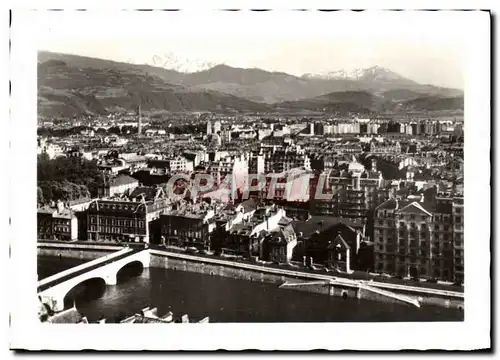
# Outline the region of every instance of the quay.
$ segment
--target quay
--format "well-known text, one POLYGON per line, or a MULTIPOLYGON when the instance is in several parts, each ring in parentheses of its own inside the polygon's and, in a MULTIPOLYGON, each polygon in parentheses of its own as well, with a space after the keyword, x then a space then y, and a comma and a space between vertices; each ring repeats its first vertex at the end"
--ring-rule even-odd
POLYGON ((459 292, 361 280, 348 279, 336 276, 298 271, 209 257, 171 252, 157 249, 128 249, 90 244, 66 243, 62 244, 48 243, 38 243, 38 253, 42 255, 72 257, 90 259, 90 253, 94 256, 93 261, 68 270, 53 276, 51 280, 44 279, 39 282, 39 295, 55 297, 57 306, 62 306, 66 293, 80 282, 97 277, 103 279, 107 285, 116 284, 116 274, 124 266, 133 262, 138 262, 144 267, 156 267, 179 271, 195 272, 215 276, 222 276, 253 281, 274 283, 283 288, 319 293, 332 296, 395 302, 401 302, 418 306, 422 304, 430 304, 463 309, 464 305, 464 294, 459 292), (47 289, 42 286, 59 278, 68 280, 47 289), (92 273, 83 272, 87 267, 92 273), (69 274, 74 272, 75 276, 69 274))

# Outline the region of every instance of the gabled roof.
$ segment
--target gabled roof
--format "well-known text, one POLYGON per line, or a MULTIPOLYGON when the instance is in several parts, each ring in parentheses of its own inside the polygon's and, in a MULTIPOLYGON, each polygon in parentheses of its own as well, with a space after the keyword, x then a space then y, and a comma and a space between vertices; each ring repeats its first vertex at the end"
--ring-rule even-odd
POLYGON ((425 209, 419 202, 414 201, 398 210, 398 213, 403 213, 401 212, 409 213, 424 214, 432 217, 432 213, 425 209))
POLYGON ((376 210, 396 210, 398 207, 398 202, 396 199, 392 198, 390 198, 377 207, 376 210))
POLYGON ((293 237, 295 236, 295 232, 292 226, 291 225, 287 225, 287 226, 283 228, 279 228, 278 231, 273 231, 271 234, 271 242, 275 244, 287 244, 291 242, 293 237))
POLYGON ((332 249, 337 247, 339 245, 344 249, 350 249, 350 247, 347 243, 343 238, 340 233, 339 233, 332 242, 329 243, 327 247, 328 249, 332 249))

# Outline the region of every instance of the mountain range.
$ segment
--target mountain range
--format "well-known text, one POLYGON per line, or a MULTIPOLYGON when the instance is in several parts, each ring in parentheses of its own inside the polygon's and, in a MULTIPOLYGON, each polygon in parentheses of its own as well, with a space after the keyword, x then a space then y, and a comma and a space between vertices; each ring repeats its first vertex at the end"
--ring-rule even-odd
POLYGON ((339 71, 321 75, 308 74, 299 77, 280 72, 271 72, 255 68, 247 69, 218 65, 202 71, 187 73, 149 65, 140 65, 59 53, 38 52, 38 102, 40 115, 67 117, 86 114, 105 114, 110 111, 133 110, 140 104, 145 111, 205 111, 268 112, 299 109, 343 113, 368 113, 376 111, 413 111, 458 110, 463 109, 463 92, 459 90, 420 84, 379 66, 348 72, 339 71))

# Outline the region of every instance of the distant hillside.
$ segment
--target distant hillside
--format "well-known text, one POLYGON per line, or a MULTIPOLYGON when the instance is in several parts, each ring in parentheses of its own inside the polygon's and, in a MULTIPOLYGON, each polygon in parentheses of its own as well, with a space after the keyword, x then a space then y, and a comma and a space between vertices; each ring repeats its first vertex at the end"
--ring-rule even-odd
POLYGON ((214 91, 188 89, 183 86, 169 83, 164 80, 163 69, 159 69, 112 62, 104 60, 66 56, 49 60, 38 63, 38 100, 39 114, 43 116, 58 116, 71 117, 75 115, 96 114, 105 114, 110 111, 125 110, 137 110, 140 103, 143 110, 198 111, 232 110, 237 111, 265 111, 267 106, 231 95, 218 93, 214 91))
POLYGON ((392 89, 394 90, 389 90, 384 92, 380 94, 383 98, 389 101, 403 101, 415 99, 421 97, 425 95, 425 93, 419 92, 413 90, 405 89, 392 89))
POLYGON ((405 90, 395 90, 378 96, 366 91, 350 91, 329 93, 318 97, 291 102, 284 102, 276 105, 276 108, 287 109, 302 109, 340 113, 355 113, 366 114, 383 111, 399 112, 410 111, 427 111, 458 110, 463 109, 463 96, 455 97, 422 96, 421 93, 405 90), (412 98, 411 100, 399 101, 394 100, 408 97, 412 98))
MULTIPOLYGON (((129 75, 152 77, 172 87, 177 85, 195 92, 206 90, 225 93, 254 102, 271 103, 280 103, 305 99, 310 99, 327 93, 353 91, 367 91, 382 97, 381 93, 393 91, 402 91, 417 92, 426 95, 450 97, 464 95, 461 90, 442 88, 429 85, 423 85, 399 75, 389 70, 377 66, 360 70, 355 74, 328 76, 307 75, 299 77, 280 72, 271 72, 259 69, 251 69, 237 68, 225 65, 218 65, 210 69, 192 73, 185 73, 147 65, 138 65, 64 54, 58 54, 46 52, 39 52, 39 63, 45 63, 44 67, 51 68, 57 67, 57 61, 66 63, 70 68, 91 69, 102 71, 114 71, 119 73, 123 72, 129 75)), ((408 100, 408 97, 399 98, 397 95, 393 100, 408 100)), ((252 108, 256 105, 247 104, 252 108)))
POLYGON ((320 95, 330 91, 339 90, 358 89, 350 80, 333 82, 315 79, 308 80, 284 73, 278 72, 270 72, 259 69, 251 69, 235 68, 224 65, 219 65, 210 69, 198 72, 186 74, 182 77, 182 84, 188 86, 198 89, 208 89, 231 94, 251 100, 267 103, 273 103, 290 100, 296 100, 312 96, 320 95))
POLYGON ((311 110, 333 112, 342 114, 353 113, 360 113, 367 114, 378 108, 383 99, 380 98, 366 91, 345 91, 343 92, 336 92, 330 93, 313 98, 290 102, 285 102, 275 105, 278 108, 306 109, 311 110))
POLYGON ((429 111, 452 110, 464 110, 464 96, 450 97, 445 97, 447 98, 432 96, 426 96, 404 102, 402 105, 402 108, 407 110, 422 111, 429 111))

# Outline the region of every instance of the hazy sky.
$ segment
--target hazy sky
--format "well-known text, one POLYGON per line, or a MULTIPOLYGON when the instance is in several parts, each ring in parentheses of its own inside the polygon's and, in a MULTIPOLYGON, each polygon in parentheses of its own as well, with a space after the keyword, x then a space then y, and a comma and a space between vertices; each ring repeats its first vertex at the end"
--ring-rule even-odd
POLYGON ((464 53, 463 36, 466 27, 457 12, 337 12, 333 13, 277 11, 263 13, 245 12, 136 12, 132 11, 112 12, 64 12, 43 13, 38 22, 37 41, 38 49, 89 56, 121 61, 179 68, 188 71, 196 71, 201 65, 222 63, 238 67, 255 67, 275 71, 281 71, 300 76, 305 73, 321 73, 343 69, 363 68, 377 65, 385 67, 419 82, 451 87, 463 88, 463 71, 464 53))

